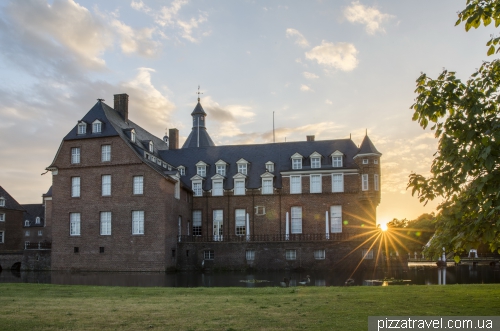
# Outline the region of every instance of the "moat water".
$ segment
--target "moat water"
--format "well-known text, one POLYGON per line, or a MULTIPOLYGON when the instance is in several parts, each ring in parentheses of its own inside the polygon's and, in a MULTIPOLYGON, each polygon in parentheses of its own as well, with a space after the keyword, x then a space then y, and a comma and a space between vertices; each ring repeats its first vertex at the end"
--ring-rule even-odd
POLYGON ((345 270, 333 270, 329 272, 320 271, 303 271, 299 272, 287 271, 259 272, 233 272, 215 273, 185 272, 171 273, 149 272, 62 272, 58 271, 42 272, 23 272, 7 270, 0 271, 0 283, 42 283, 66 285, 117 286, 152 287, 254 287, 281 286, 284 277, 290 279, 290 286, 301 286, 300 282, 307 279, 308 274, 310 280, 305 286, 343 286, 348 279, 352 279, 352 285, 380 285, 381 282, 370 282, 370 280, 389 280, 388 286, 396 284, 427 285, 500 283, 500 266, 476 265, 460 265, 443 268, 419 265, 406 268, 367 270, 358 270, 354 272, 345 270), (398 280, 404 280, 404 282, 390 282, 391 278, 398 280))

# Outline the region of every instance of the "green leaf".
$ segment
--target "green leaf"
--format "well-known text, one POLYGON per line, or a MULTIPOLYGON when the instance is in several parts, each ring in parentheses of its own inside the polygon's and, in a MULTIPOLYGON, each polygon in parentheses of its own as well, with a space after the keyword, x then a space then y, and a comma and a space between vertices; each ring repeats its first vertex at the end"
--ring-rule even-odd
POLYGON ((457 264, 460 263, 461 259, 460 256, 456 255, 454 257, 455 264, 456 262, 457 264))
POLYGON ((495 53, 495 48, 493 45, 489 47, 487 54, 489 56, 495 53))

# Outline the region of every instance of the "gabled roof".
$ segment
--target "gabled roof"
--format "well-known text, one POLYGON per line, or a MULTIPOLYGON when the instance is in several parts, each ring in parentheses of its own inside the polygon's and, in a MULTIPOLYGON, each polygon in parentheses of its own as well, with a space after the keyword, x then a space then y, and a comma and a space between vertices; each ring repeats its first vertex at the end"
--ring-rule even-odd
POLYGON ((375 147, 368 136, 366 134, 363 140, 359 149, 358 155, 371 154, 375 154, 382 155, 375 147))
POLYGON ((25 210, 23 217, 23 225, 25 221, 29 221, 29 226, 32 227, 37 227, 35 226, 43 227, 44 225, 44 216, 45 212, 43 204, 23 204, 22 206, 25 210), (36 225, 36 217, 40 217, 40 223, 36 225))
POLYGON ((0 186, 0 197, 3 197, 5 200, 5 205, 4 207, 0 207, 1 208, 24 211, 24 209, 8 192, 0 186))

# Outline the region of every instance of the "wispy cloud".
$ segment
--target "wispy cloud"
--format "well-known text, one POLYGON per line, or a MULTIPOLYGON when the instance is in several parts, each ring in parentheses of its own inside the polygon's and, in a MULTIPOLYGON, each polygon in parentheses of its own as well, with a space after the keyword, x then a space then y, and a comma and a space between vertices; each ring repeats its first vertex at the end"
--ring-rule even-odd
POLYGON ((301 91, 308 92, 313 92, 313 90, 308 86, 304 84, 302 84, 300 88, 301 91))
POLYGON ((382 13, 377 9, 373 7, 368 7, 361 4, 357 1, 353 1, 350 6, 346 7, 343 12, 345 17, 349 22, 353 23, 357 23, 364 24, 368 34, 373 35, 378 32, 385 32, 385 30, 382 26, 383 23, 395 17, 395 16, 388 14, 382 13))
POLYGON ((286 34, 287 38, 295 38, 295 44, 299 45, 301 47, 305 47, 303 48, 309 47, 309 43, 305 37, 297 30, 292 28, 288 28, 286 31, 286 34))
POLYGON ((307 79, 311 80, 319 78, 319 76, 313 73, 307 72, 303 72, 304 77, 307 79))
POLYGON ((358 62, 357 55, 358 52, 353 44, 341 42, 337 43, 337 44, 329 42, 323 40, 321 45, 315 47, 308 52, 305 53, 307 59, 317 61, 317 63, 332 68, 338 69, 344 71, 350 71, 357 67, 358 62))

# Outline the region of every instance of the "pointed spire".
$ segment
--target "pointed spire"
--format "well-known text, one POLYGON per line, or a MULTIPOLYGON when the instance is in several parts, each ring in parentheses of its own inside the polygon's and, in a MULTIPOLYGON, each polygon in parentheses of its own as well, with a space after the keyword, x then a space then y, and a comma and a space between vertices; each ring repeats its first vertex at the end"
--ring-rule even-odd
POLYGON ((357 155, 364 154, 377 154, 382 155, 376 148, 368 136, 369 135, 366 135, 363 140, 359 148, 361 148, 360 149, 357 155))

